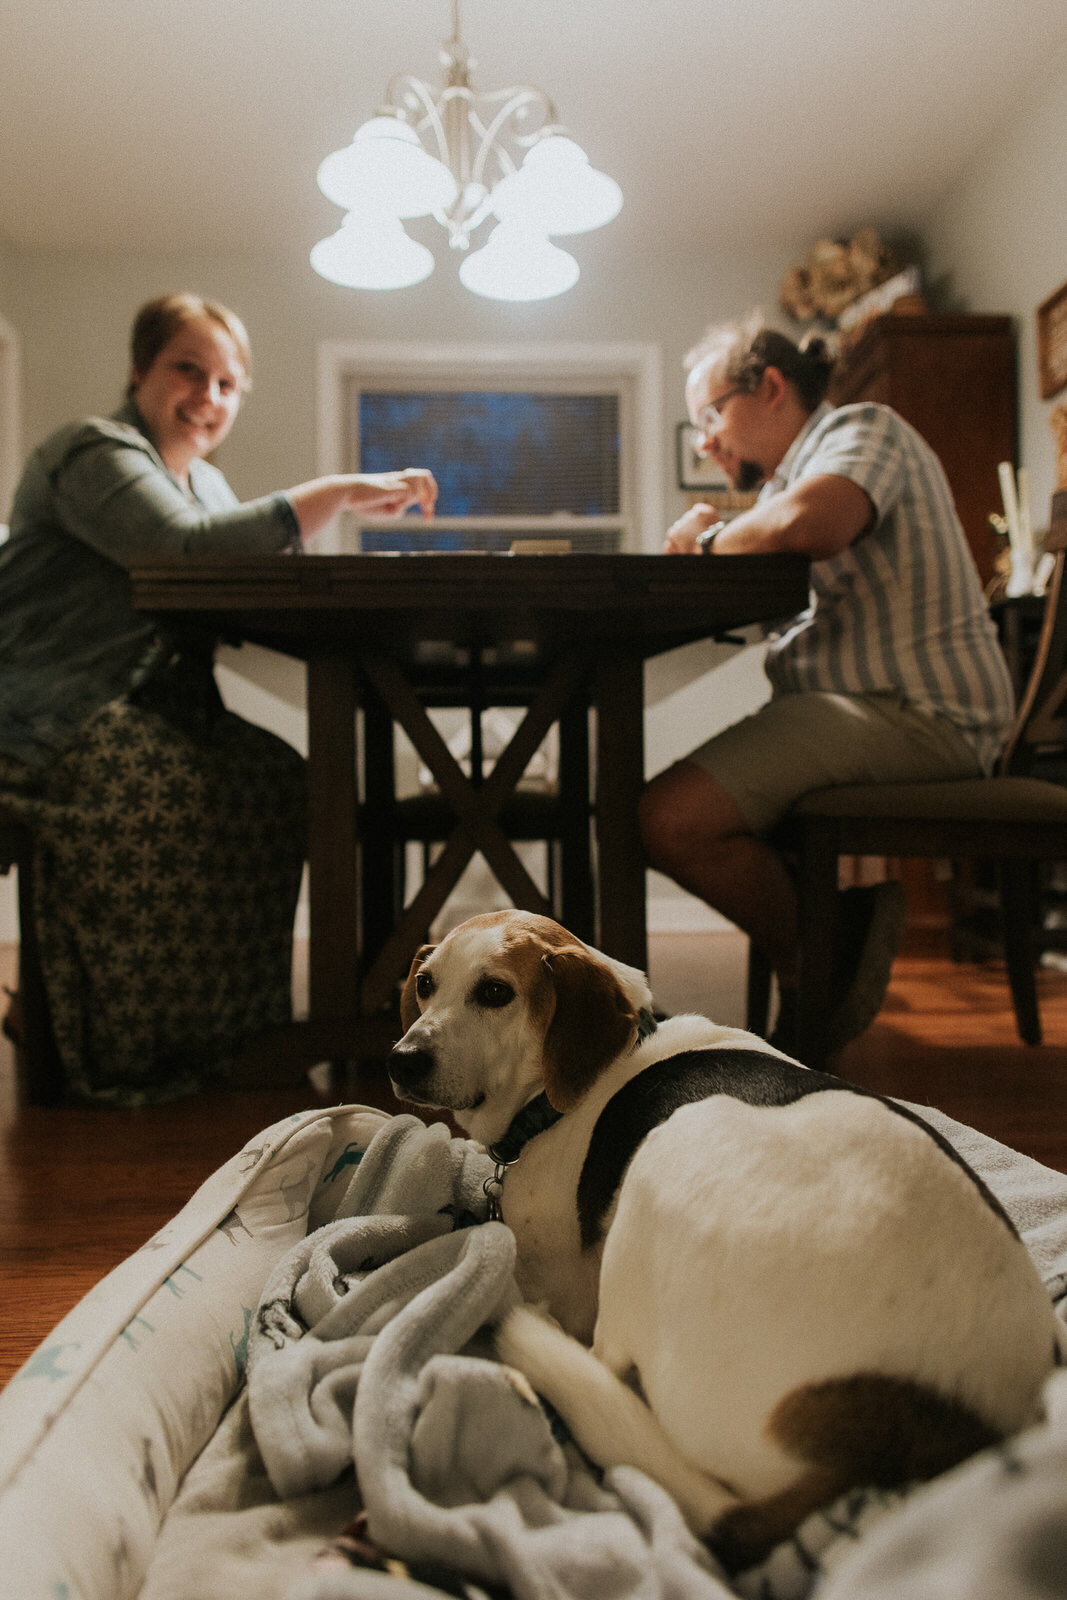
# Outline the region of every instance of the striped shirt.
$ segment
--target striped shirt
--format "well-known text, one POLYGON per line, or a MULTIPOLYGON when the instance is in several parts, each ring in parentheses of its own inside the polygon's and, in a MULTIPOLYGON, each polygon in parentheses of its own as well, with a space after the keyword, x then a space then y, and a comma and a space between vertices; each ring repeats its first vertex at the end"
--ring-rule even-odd
POLYGON ((863 488, 876 509, 875 523, 835 557, 813 562, 809 608, 771 632, 765 668, 775 695, 815 690, 849 694, 896 691, 917 708, 949 720, 972 746, 985 771, 991 770, 1008 735, 1013 715, 1013 689, 978 577, 941 463, 917 431, 887 406, 870 403, 831 408, 824 403, 812 416, 761 493, 761 500, 810 477, 827 474, 846 477, 863 488))

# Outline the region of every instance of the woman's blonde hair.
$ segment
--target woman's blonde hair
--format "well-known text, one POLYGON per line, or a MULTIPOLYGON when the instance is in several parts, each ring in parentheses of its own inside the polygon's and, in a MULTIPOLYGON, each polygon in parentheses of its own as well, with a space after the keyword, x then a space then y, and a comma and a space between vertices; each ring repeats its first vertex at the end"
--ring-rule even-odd
POLYGON ((188 292, 178 292, 157 297, 142 305, 135 318, 131 332, 130 347, 132 376, 126 390, 127 398, 133 396, 136 379, 145 375, 161 351, 187 322, 204 319, 212 320, 224 329, 233 342, 244 372, 244 389, 251 386, 251 352, 248 334, 240 318, 225 306, 188 292))

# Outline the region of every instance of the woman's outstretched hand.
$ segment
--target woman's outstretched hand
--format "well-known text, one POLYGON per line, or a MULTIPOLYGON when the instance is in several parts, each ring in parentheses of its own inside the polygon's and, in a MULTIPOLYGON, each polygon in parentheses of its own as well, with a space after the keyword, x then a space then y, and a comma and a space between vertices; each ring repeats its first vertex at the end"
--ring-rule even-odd
POLYGON ((350 486, 348 498, 349 508, 378 515, 399 515, 413 505, 417 505, 425 518, 433 516, 438 492, 436 481, 429 469, 411 468, 392 472, 353 475, 349 480, 350 486))
POLYGON ((340 513, 350 509, 371 516, 399 515, 413 505, 417 505, 426 519, 433 515, 438 492, 433 474, 426 468, 408 468, 400 471, 362 474, 338 474, 299 485, 287 491, 288 498, 299 523, 302 542, 307 540, 340 513))

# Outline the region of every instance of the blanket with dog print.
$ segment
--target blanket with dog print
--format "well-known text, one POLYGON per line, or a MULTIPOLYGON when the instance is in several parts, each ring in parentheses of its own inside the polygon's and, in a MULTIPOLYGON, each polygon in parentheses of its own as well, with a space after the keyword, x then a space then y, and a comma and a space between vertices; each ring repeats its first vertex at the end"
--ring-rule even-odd
MULTIPOLYGON (((927 1539, 930 1518, 959 1516, 956 1499, 942 1513, 929 1497, 954 1475, 910 1496, 858 1492, 813 1517, 761 1566, 729 1582, 662 1489, 634 1469, 594 1470, 517 1375, 494 1360, 488 1330, 515 1297, 513 1235, 487 1216, 483 1185, 493 1166, 478 1146, 407 1116, 393 1118, 378 1134, 351 1176, 335 1217, 288 1254, 265 1287, 250 1342, 248 1388, 190 1476, 164 1528, 142 1600, 197 1600, 194 1571, 203 1571, 205 1600, 224 1569, 233 1600, 414 1600, 511 1595, 521 1600, 802 1600, 816 1589, 857 1600, 891 1592, 895 1529, 917 1510, 927 1539), (871 1549, 874 1575, 838 1589, 834 1575, 871 1549)), ((938 1114, 915 1107, 956 1145, 1013 1214, 1055 1298, 1067 1294, 1067 1180, 938 1114)), ((1021 1580, 1008 1594, 1023 1600, 1045 1593, 1021 1580)), ((1064 1461, 1067 1423, 1062 1417, 1052 1458, 1064 1461)), ((1026 1493, 1015 1484, 1016 1514, 1026 1519, 1026 1493)), ((1067 1508, 1067 1469, 1063 1467, 1057 1504, 1067 1508)), ((1067 1509, 1057 1512, 1060 1539, 1067 1533, 1067 1509)))

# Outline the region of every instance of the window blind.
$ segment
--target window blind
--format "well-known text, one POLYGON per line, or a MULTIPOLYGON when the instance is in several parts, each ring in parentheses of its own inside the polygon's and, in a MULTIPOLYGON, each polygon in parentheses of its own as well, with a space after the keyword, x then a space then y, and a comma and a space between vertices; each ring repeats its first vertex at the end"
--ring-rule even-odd
POLYGON ((438 516, 467 518, 617 517, 620 512, 620 451, 619 398, 614 393, 518 392, 482 389, 447 390, 361 390, 358 396, 357 436, 360 471, 386 471, 401 465, 424 465, 432 470, 439 485, 438 516))

